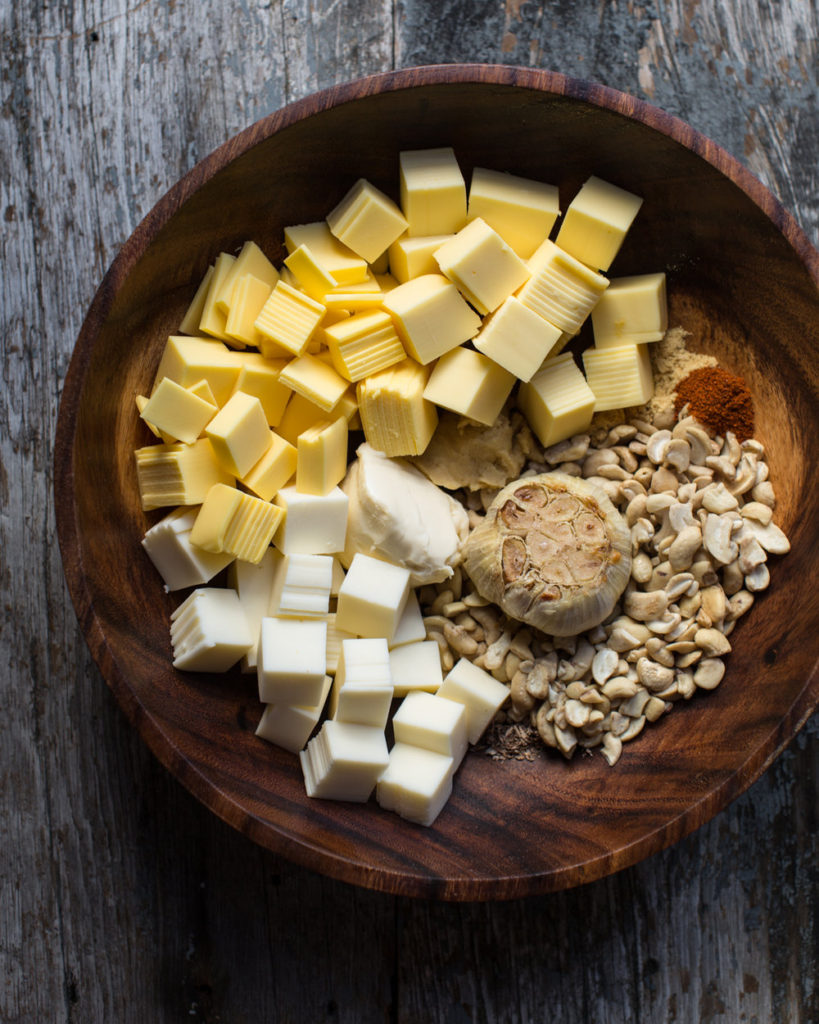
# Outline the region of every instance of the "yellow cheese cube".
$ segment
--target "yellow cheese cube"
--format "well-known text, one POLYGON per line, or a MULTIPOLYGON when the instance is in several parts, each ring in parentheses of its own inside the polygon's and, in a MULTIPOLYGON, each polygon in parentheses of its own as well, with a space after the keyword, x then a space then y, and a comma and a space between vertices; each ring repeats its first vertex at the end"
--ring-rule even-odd
POLYGON ((261 403, 269 426, 277 426, 281 419, 292 391, 289 387, 280 382, 280 374, 288 359, 269 359, 258 353, 243 353, 237 357, 240 369, 234 390, 258 398, 261 403))
POLYGON ((453 282, 468 301, 483 315, 494 310, 529 278, 530 271, 509 245, 483 219, 477 218, 469 223, 436 251, 434 256, 443 274, 453 282))
POLYGON ((425 399, 443 407, 459 413, 485 425, 493 424, 517 380, 515 376, 483 354, 460 346, 442 356, 435 365, 423 393, 425 399))
POLYGON ((190 536, 191 543, 211 552, 231 554, 242 560, 254 563, 260 562, 285 514, 281 507, 223 484, 216 484, 208 492, 197 515, 190 536))
POLYGON ((283 415, 277 427, 277 432, 292 445, 296 446, 300 434, 316 423, 326 420, 327 412, 300 394, 293 393, 286 407, 283 415))
POLYGON ((149 510, 165 506, 192 505, 201 504, 211 487, 217 483, 230 484, 234 482, 233 476, 225 471, 217 461, 210 440, 201 437, 192 444, 155 444, 135 450, 138 486, 143 510, 149 510))
POLYGON ((432 274, 419 277, 400 285, 383 297, 383 308, 392 315, 399 336, 407 353, 419 363, 426 364, 475 336, 480 328, 480 318, 461 296, 455 286, 442 275, 432 274))
MULTIPOLYGON (((382 293, 389 292, 399 284, 399 281, 390 273, 386 271, 382 273, 376 273, 374 270, 374 277, 379 286, 382 293)), ((388 268, 388 261, 385 262, 388 268)))
POLYGON ((255 322, 273 290, 266 282, 247 273, 236 281, 232 293, 231 306, 226 318, 225 334, 234 341, 244 346, 260 346, 263 340, 262 336, 255 326, 255 322))
POLYGON ((654 388, 651 363, 648 348, 643 345, 626 344, 598 349, 588 349, 582 354, 588 384, 595 396, 595 412, 642 405, 651 398, 654 388))
POLYGON ((205 433, 212 443, 217 458, 224 468, 235 476, 242 478, 264 454, 271 444, 271 435, 263 408, 258 398, 236 391, 207 426, 205 433))
POLYGON ((523 304, 563 331, 571 335, 578 333, 587 316, 608 286, 608 279, 592 270, 547 239, 528 261, 532 277, 517 291, 517 296, 523 304))
POLYGON ((309 428, 298 437, 297 457, 296 486, 298 491, 311 494, 324 495, 330 492, 344 477, 346 472, 348 427, 347 420, 343 416, 330 421, 324 421, 309 428))
POLYGON ((234 299, 235 285, 248 274, 267 285, 270 292, 280 278, 277 270, 254 241, 246 241, 215 294, 214 299, 217 308, 226 314, 230 311, 234 299))
POLYGON ((207 380, 218 405, 223 405, 233 392, 240 370, 237 353, 231 352, 222 341, 177 335, 172 335, 167 340, 156 374, 154 389, 165 376, 186 388, 197 383, 203 378, 207 380))
POLYGON ((466 222, 467 207, 465 182, 452 147, 420 150, 404 151, 399 154, 400 183, 400 205, 408 224, 408 234, 413 235, 451 234, 459 230, 466 222))
POLYGON ((324 334, 336 370, 349 381, 355 382, 370 374, 386 368, 405 358, 406 354, 397 333, 391 316, 386 311, 371 311, 356 314, 326 328, 324 334))
POLYGON ((564 335, 562 331, 522 304, 516 296, 509 296, 496 311, 484 320, 480 331, 473 341, 475 348, 521 380, 528 381, 544 361, 557 347, 564 335))
POLYGON ((271 430, 271 443, 263 455, 241 479, 242 483, 255 494, 267 501, 272 500, 278 491, 287 484, 296 471, 298 458, 296 447, 271 430))
POLYGON ((218 405, 209 384, 207 380, 203 378, 198 382, 187 387, 187 390, 193 395, 215 407, 218 405))
POLYGON ((389 753, 389 762, 378 778, 376 788, 376 800, 380 807, 394 812, 404 819, 423 826, 429 826, 433 824, 451 795, 453 783, 454 762, 451 757, 406 743, 396 742, 389 753))
POLYGON ((342 377, 334 368, 308 352, 290 361, 283 369, 279 377, 279 381, 327 412, 333 409, 349 386, 349 382, 342 377))
POLYGON ((315 256, 308 245, 302 244, 297 247, 284 261, 285 266, 289 269, 300 287, 313 299, 321 301, 325 293, 339 284, 338 280, 328 271, 315 256))
POLYGON ((326 217, 327 223, 333 235, 370 264, 381 256, 392 242, 407 230, 407 222, 398 206, 385 194, 362 177, 352 187, 337 205, 326 217))
POLYGON ((387 250, 369 264, 370 271, 377 277, 385 275, 389 268, 388 250, 387 250))
POLYGON ((174 444, 174 438, 162 432, 153 424, 142 417, 143 410, 149 401, 148 397, 143 395, 136 395, 135 402, 139 414, 149 429, 155 436, 167 444, 174 444))
POLYGON ((558 187, 486 168, 474 168, 472 176, 468 200, 468 219, 482 218, 505 240, 522 259, 527 259, 548 236, 559 214, 559 202, 558 187))
POLYGON ((628 342, 638 344, 662 340, 668 325, 666 291, 666 278, 664 272, 612 279, 609 287, 592 311, 592 323, 596 347, 600 348, 628 342))
POLYGON ((272 342, 297 356, 303 353, 325 313, 324 305, 312 299, 303 293, 280 280, 273 290, 255 322, 255 326, 262 336, 260 347, 263 355, 269 355, 268 342, 272 342))
POLYGON ((408 598, 410 586, 410 570, 357 552, 354 556, 339 591, 337 609, 337 626, 361 637, 374 638, 386 638, 385 646, 395 632, 408 598))
POLYGON ((433 254, 454 235, 437 234, 430 236, 402 236, 389 247, 388 253, 390 270, 397 282, 402 283, 418 276, 440 272, 433 254))
POLYGON ((284 229, 285 244, 289 254, 293 254, 298 247, 303 245, 308 247, 316 261, 341 285, 349 285, 366 280, 368 273, 367 261, 358 255, 334 237, 325 221, 289 226, 284 229))
POLYGON ((358 292, 333 292, 325 294, 323 301, 328 310, 345 311, 351 313, 379 309, 382 304, 382 292, 372 292, 360 291, 358 292))
POLYGON ((529 382, 521 385, 518 392, 518 404, 526 416, 530 426, 545 448, 589 428, 595 408, 595 396, 570 352, 547 360, 529 382))
POLYGON ((230 342, 225 332, 226 322, 226 314, 216 306, 216 298, 220 291, 223 283, 235 262, 236 258, 226 253, 220 253, 215 261, 214 270, 203 305, 199 325, 199 332, 211 336, 230 342))
POLYGON ((358 383, 357 392, 360 418, 366 439, 371 446, 389 456, 418 455, 426 449, 439 421, 435 405, 424 398, 424 391, 431 369, 408 359, 371 375, 358 383))
POLYGON ((199 325, 214 271, 213 264, 207 270, 201 281, 191 302, 179 326, 180 334, 195 335, 199 332, 199 325))
POLYGON ((592 175, 575 196, 565 213, 556 241, 560 247, 593 269, 607 270, 618 252, 627 233, 643 202, 642 198, 592 175))
POLYGON ((192 391, 165 377, 160 382, 140 415, 144 420, 171 437, 189 444, 197 439, 218 410, 216 405, 197 396, 192 391))
POLYGON ((466 709, 468 741, 473 745, 477 742, 496 713, 509 696, 509 689, 487 672, 466 659, 462 657, 446 676, 442 685, 437 692, 438 696, 463 704, 466 709))

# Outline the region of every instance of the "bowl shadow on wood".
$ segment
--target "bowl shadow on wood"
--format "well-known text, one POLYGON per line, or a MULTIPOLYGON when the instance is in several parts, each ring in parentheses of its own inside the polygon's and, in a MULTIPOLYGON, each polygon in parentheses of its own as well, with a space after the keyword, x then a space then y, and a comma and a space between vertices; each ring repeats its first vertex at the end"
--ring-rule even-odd
POLYGON ((302 864, 343 880, 391 892, 449 899, 511 898, 576 885, 614 872, 673 843, 713 816, 759 776, 819 703, 816 664, 819 598, 809 585, 819 550, 817 351, 819 257, 780 205, 731 158, 680 122, 621 94, 547 73, 505 68, 457 66, 398 72, 311 97, 256 124, 204 161, 162 200, 131 237, 102 284, 79 338, 63 393, 55 450, 58 530, 70 592, 93 656, 124 710, 161 761, 208 807, 253 840, 302 864), (180 596, 168 596, 139 544, 147 526, 161 515, 140 510, 132 450, 152 439, 134 411, 134 395, 149 390, 165 339, 176 327, 206 267, 220 250, 232 251, 251 237, 279 262, 285 225, 321 219, 360 175, 396 196, 399 149, 453 145, 465 172, 482 165, 560 184, 562 209, 588 174, 596 174, 644 196, 645 204, 611 272, 615 276, 666 269, 672 322, 690 331, 692 347, 711 353, 750 384, 778 498, 776 517, 793 542, 790 555, 772 561, 772 584, 734 631, 726 676, 718 690, 680 706, 628 746, 614 770, 598 755, 498 763, 473 751, 457 776, 453 797, 432 829, 418 828, 376 807, 307 800, 297 759, 253 736, 261 710, 252 676, 185 674, 171 668, 168 617, 180 596))

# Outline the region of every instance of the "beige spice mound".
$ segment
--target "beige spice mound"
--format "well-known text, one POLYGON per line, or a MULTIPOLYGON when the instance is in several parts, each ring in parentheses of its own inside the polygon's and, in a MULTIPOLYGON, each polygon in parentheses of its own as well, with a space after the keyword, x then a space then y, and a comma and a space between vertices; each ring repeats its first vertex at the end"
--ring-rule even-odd
POLYGON ((654 395, 647 404, 637 411, 636 415, 649 421, 660 427, 666 427, 675 422, 674 397, 678 383, 694 370, 704 367, 717 366, 717 361, 713 356, 692 352, 686 347, 686 340, 691 334, 683 328, 678 326, 668 330, 662 340, 649 346, 651 357, 655 386, 654 395))

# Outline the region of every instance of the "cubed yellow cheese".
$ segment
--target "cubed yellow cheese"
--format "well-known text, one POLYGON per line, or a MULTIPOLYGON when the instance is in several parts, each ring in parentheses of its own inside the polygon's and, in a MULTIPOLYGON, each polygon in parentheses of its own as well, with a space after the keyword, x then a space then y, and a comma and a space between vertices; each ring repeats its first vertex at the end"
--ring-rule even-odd
POLYGON ((344 311, 350 313, 380 309, 383 297, 381 291, 362 291, 345 292, 339 291, 327 293, 322 300, 328 310, 344 311))
POLYGON ((507 298, 498 309, 484 320, 480 331, 473 341, 475 348, 523 381, 528 381, 544 361, 557 347, 565 333, 522 304, 516 296, 512 295, 507 298))
POLYGON ((212 486, 219 483, 232 485, 234 477, 225 471, 216 459, 211 442, 206 438, 200 438, 192 444, 155 444, 135 450, 138 483, 143 511, 165 506, 200 505, 212 486))
POLYGON ((466 709, 468 741, 473 745, 477 742, 494 716, 509 696, 509 689, 487 672, 466 659, 462 657, 450 671, 438 691, 438 695, 462 704, 466 709))
POLYGON ((271 444, 261 457, 241 479, 242 483, 257 496, 268 501, 272 500, 278 491, 288 483, 296 472, 297 462, 297 448, 272 430, 271 432, 271 444))
POLYGON ((285 244, 289 254, 293 254, 299 246, 304 245, 309 248, 313 256, 331 276, 335 278, 339 285, 349 285, 366 280, 368 273, 367 261, 358 255, 334 237, 325 221, 289 226, 284 229, 285 244))
POLYGON ((155 378, 154 389, 165 376, 186 388, 203 379, 207 380, 218 405, 223 405, 233 392, 240 370, 237 353, 232 352, 219 340, 173 335, 167 339, 155 378))
POLYGON ((179 326, 179 333, 189 335, 196 335, 199 331, 199 325, 214 271, 213 265, 209 266, 194 295, 179 326))
POLYGON ((527 259, 548 236, 559 214, 559 194, 556 186, 498 171, 475 167, 471 179, 468 202, 468 216, 470 220, 480 217, 496 231, 522 259, 527 259))
POLYGON ((577 334, 589 313, 609 285, 608 279, 593 271, 547 239, 527 262, 532 273, 529 279, 516 294, 523 304, 563 331, 571 335, 577 334))
POLYGON ((390 270, 397 282, 402 283, 419 276, 427 274, 438 273, 439 269, 433 254, 453 236, 439 234, 430 236, 402 236, 389 247, 388 253, 390 270))
POLYGON ((357 552, 354 556, 339 591, 337 610, 337 623, 338 627, 362 637, 376 638, 383 637, 388 641, 393 636, 408 598, 410 586, 410 572, 406 569, 357 552))
POLYGON ((189 388, 183 387, 165 376, 160 382, 141 414, 142 418, 164 433, 177 440, 190 444, 198 438, 206 426, 218 411, 217 406, 193 393, 189 388))
POLYGON ((642 198, 592 175, 577 193, 567 209, 556 239, 557 245, 591 268, 605 271, 609 268, 643 202, 642 198))
POLYGON ((325 328, 324 335, 336 370, 349 381, 356 382, 372 373, 377 372, 404 359, 406 354, 390 314, 382 310, 358 313, 325 328))
POLYGON ((298 284, 311 298, 321 301, 325 293, 338 285, 338 281, 321 263, 315 256, 308 245, 302 244, 297 247, 284 261, 285 266, 290 270, 298 284))
POLYGON ((444 148, 404 151, 399 154, 400 184, 400 205, 408 224, 408 234, 413 235, 451 234, 459 230, 466 222, 467 205, 465 181, 452 148, 444 148))
POLYGON ((333 235, 370 264, 381 256, 392 242, 407 230, 407 222, 396 203, 365 179, 360 178, 327 216, 327 223, 333 235))
POLYGON ((207 426, 205 433, 212 443, 217 458, 225 470, 241 478, 257 463, 271 445, 271 434, 263 408, 258 398, 236 391, 207 426))
POLYGON ((366 803, 375 788, 377 781, 388 765, 389 761, 384 729, 355 723, 339 722, 327 719, 320 731, 299 755, 308 797, 366 803))
POLYGON ((508 244, 484 220, 477 218, 469 223, 436 251, 434 256, 443 274, 456 285, 459 290, 478 312, 484 315, 494 310, 529 278, 530 272, 525 264, 508 244))
POLYGON ((295 356, 302 354, 306 349, 325 312, 325 306, 280 280, 271 293, 255 322, 255 326, 262 336, 260 343, 261 353, 266 356, 278 355, 282 347, 295 356), (269 349, 268 342, 273 342, 274 348, 269 349))
POLYGON ((321 698, 315 706, 305 706, 282 704, 269 704, 265 706, 259 723, 255 731, 255 735, 296 754, 303 749, 320 718, 332 681, 329 675, 325 677, 321 698))
POLYGON ((609 287, 592 311, 592 323, 596 348, 600 348, 629 342, 639 344, 662 340, 668 325, 666 290, 666 278, 664 273, 654 273, 611 280, 609 287))
POLYGON ((246 274, 236 281, 232 293, 231 306, 226 318, 225 334, 234 341, 246 346, 260 346, 263 340, 262 336, 255 326, 255 322, 273 290, 266 282, 250 274, 246 274))
POLYGON ((248 274, 267 285, 269 292, 276 285, 279 275, 275 268, 256 243, 250 240, 245 242, 238 256, 225 275, 219 287, 215 292, 214 301, 217 308, 226 314, 230 311, 234 297, 235 286, 244 276, 248 274))
POLYGON ((357 391, 359 414, 366 439, 371 446, 389 456, 418 455, 425 450, 431 439, 438 422, 436 406, 424 397, 424 389, 429 378, 431 368, 422 366, 412 360, 407 359, 358 382, 357 391))
POLYGON ((234 256, 223 252, 218 255, 214 265, 214 270, 204 302, 199 324, 199 333, 215 337, 230 342, 225 332, 226 322, 226 314, 216 306, 216 298, 220 291, 223 283, 236 260, 234 256))
POLYGON ((152 423, 144 418, 142 414, 149 401, 148 397, 143 395, 136 395, 135 402, 139 414, 152 434, 167 444, 174 444, 174 438, 169 435, 162 432, 152 423))
POLYGON ((282 508, 226 485, 217 483, 208 492, 199 511, 191 532, 191 543, 214 553, 225 552, 245 561, 257 563, 261 560, 284 516, 282 508))
POLYGON ((204 378, 194 384, 188 386, 187 389, 193 395, 215 407, 218 405, 209 384, 204 378))
POLYGON ((173 652, 173 664, 175 668, 188 671, 215 672, 227 671, 246 653, 252 642, 251 632, 238 596, 234 590, 219 588, 201 588, 194 591, 171 614, 170 636, 173 652))
POLYGON ((626 344, 598 349, 588 349, 583 354, 584 367, 589 386, 595 397, 595 412, 642 405, 651 398, 654 388, 649 349, 643 345, 626 344))
POLYGON ((257 660, 259 699, 264 703, 315 706, 320 702, 325 691, 326 663, 326 622, 321 619, 299 620, 269 616, 262 619, 257 660))
POLYGON ((492 426, 516 382, 514 375, 483 354, 460 346, 444 355, 436 362, 424 391, 424 399, 456 412, 480 423, 492 426))
POLYGON ((275 428, 280 422, 292 391, 289 387, 280 381, 280 374, 289 359, 269 359, 256 352, 237 355, 240 369, 234 390, 258 398, 263 408, 268 425, 275 428))
POLYGON ((454 767, 453 759, 442 754, 404 743, 396 742, 390 751, 388 764, 378 778, 376 789, 376 800, 381 808, 392 811, 406 820, 427 827, 433 824, 444 807, 452 792, 454 767))
POLYGON ((309 428, 299 436, 296 481, 297 490, 310 494, 325 495, 340 483, 346 474, 348 429, 347 421, 343 416, 330 421, 324 421, 309 428))
POLYGON ((344 378, 331 366, 314 355, 305 353, 291 361, 283 368, 279 378, 280 382, 322 409, 325 413, 331 411, 336 405, 349 386, 349 382, 344 378))
POLYGON ((518 403, 542 445, 546 447, 586 430, 590 424, 595 408, 595 396, 570 352, 547 360, 529 382, 521 385, 518 392, 518 403))
POLYGON ((296 446, 299 435, 313 425, 327 419, 327 412, 300 394, 293 393, 277 428, 277 432, 292 445, 296 446))
POLYGON ((475 336, 480 328, 480 318, 461 296, 455 286, 441 274, 431 274, 418 277, 400 285, 384 296, 382 307, 392 315, 399 336, 408 354, 419 363, 426 364, 475 336))

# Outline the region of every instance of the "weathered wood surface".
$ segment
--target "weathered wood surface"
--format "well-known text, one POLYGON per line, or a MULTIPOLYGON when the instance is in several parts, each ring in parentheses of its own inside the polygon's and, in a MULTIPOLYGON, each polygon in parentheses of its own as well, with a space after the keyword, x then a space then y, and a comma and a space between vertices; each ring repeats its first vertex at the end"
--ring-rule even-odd
POLYGON ((360 74, 415 64, 463 60, 531 63, 632 92, 686 119, 745 162, 789 207, 815 243, 819 242, 819 104, 816 3, 745 0, 624 4, 404 0, 394 5, 373 0, 277 0, 258 4, 203 0, 108 0, 15 4, 0 7, 0 147, 3 385, 0 391, 0 570, 2 574, 0 766, 0 1020, 9 1022, 508 1021, 819 1021, 819 876, 819 724, 815 719, 753 788, 697 834, 636 867, 581 889, 523 902, 456 905, 398 899, 331 882, 260 850, 210 815, 158 766, 125 721, 89 658, 66 594, 54 533, 50 454, 60 388, 83 313, 118 247, 163 192, 194 163, 240 128, 291 99, 360 74))

